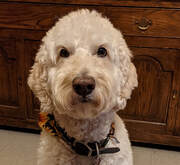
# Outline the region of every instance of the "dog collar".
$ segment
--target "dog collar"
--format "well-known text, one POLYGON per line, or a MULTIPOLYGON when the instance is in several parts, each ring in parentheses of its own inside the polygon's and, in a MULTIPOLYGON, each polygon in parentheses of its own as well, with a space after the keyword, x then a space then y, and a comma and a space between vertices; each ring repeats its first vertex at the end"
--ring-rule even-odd
POLYGON ((114 123, 111 124, 111 127, 109 132, 106 138, 98 142, 97 141, 93 142, 89 142, 85 143, 86 142, 76 140, 74 137, 68 136, 66 132, 65 133, 65 129, 60 127, 55 120, 54 115, 52 114, 41 112, 39 116, 39 121, 38 123, 41 128, 42 129, 48 132, 52 135, 62 139, 64 142, 70 146, 72 150, 76 152, 77 154, 85 156, 98 156, 101 154, 109 154, 119 152, 120 150, 118 147, 106 148, 105 147, 111 138, 115 139, 118 144, 119 142, 114 136, 115 130, 114 123))

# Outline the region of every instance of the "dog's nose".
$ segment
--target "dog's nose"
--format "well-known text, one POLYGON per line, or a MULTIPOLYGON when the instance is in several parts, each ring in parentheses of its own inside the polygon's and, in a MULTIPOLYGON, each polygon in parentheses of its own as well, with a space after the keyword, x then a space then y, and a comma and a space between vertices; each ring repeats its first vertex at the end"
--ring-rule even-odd
POLYGON ((95 81, 93 77, 88 76, 84 77, 86 76, 82 77, 78 77, 74 78, 73 82, 72 83, 73 88, 75 92, 79 95, 84 97, 90 94, 95 88, 95 81))

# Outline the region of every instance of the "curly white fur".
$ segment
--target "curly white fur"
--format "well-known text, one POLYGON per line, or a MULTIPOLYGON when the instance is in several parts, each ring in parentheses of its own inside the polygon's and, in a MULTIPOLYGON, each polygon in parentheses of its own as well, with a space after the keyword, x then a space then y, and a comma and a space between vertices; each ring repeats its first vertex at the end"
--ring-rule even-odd
MULTIPOLYGON (((100 14, 95 11, 91 11, 84 9, 69 14, 60 19, 53 28, 48 31, 46 35, 42 40, 42 44, 38 52, 28 80, 28 84, 35 94, 39 99, 41 103, 41 111, 50 113, 54 113, 57 122, 66 130, 69 135, 74 137, 79 140, 88 141, 98 141, 105 138, 109 131, 111 123, 115 121, 116 132, 116 136, 120 143, 119 144, 112 140, 108 143, 108 147, 118 146, 122 150, 115 154, 100 155, 101 162, 100 165, 132 165, 132 154, 127 132, 121 119, 117 116, 115 112, 126 107, 126 100, 129 99, 133 88, 137 86, 137 79, 136 70, 131 61, 132 56, 120 32, 116 30, 107 18, 103 18, 100 14), (96 82, 96 88, 89 97, 91 101, 85 103, 79 102, 79 96, 72 90, 72 82, 75 77, 85 75, 93 77, 96 82), (96 55, 97 49, 101 46, 105 47, 108 52, 108 56, 101 58, 96 55), (59 57, 59 51, 65 47, 70 53, 70 57, 65 58, 59 57)), ((84 157, 76 154, 61 140, 54 137, 45 132, 42 132, 39 153, 38 165, 92 165, 97 161, 93 158, 84 157)))

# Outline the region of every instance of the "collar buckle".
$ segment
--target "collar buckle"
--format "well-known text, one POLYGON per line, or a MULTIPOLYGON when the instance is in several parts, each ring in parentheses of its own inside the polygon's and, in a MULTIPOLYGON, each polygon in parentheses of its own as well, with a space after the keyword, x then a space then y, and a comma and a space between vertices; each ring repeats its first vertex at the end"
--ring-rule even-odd
POLYGON ((89 147, 87 143, 80 141, 74 141, 72 147, 73 150, 77 153, 81 155, 88 156, 88 157, 92 156, 92 154, 93 150, 89 147))

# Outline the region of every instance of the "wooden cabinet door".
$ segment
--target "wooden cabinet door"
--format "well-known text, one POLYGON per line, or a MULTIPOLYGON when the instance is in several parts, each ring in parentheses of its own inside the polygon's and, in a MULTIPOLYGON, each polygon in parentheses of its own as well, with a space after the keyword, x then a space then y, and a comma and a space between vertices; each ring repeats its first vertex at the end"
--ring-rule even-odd
POLYGON ((3 120, 6 121, 6 117, 20 118, 24 118, 25 116, 25 112, 24 110, 26 106, 25 99, 25 94, 23 86, 23 79, 22 75, 23 71, 23 65, 22 67, 23 61, 23 57, 21 58, 17 50, 18 44, 15 39, 4 38, 0 38, 0 118, 3 117, 2 121, 3 120))
POLYGON ((22 128, 39 129, 37 122, 37 114, 39 110, 39 104, 37 100, 33 96, 30 90, 27 85, 27 78, 29 74, 29 70, 31 65, 33 64, 33 60, 39 46, 39 42, 35 39, 40 40, 44 34, 44 33, 32 31, 31 34, 29 31, 23 30, 4 29, 0 29, 0 126, 9 126, 13 127, 22 128))
POLYGON ((174 135, 175 121, 177 110, 174 106, 177 101, 173 96, 178 89, 178 76, 180 75, 180 71, 178 69, 178 64, 180 64, 180 50, 159 48, 140 48, 132 47, 131 49, 135 56, 133 61, 137 69, 138 78, 139 86, 134 90, 131 98, 128 102, 127 106, 125 110, 119 112, 119 115, 125 119, 128 128, 130 132, 131 139, 135 141, 150 142, 155 143, 176 145, 178 143, 180 146, 180 139, 175 142, 173 138, 169 138, 174 135))

